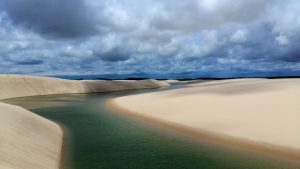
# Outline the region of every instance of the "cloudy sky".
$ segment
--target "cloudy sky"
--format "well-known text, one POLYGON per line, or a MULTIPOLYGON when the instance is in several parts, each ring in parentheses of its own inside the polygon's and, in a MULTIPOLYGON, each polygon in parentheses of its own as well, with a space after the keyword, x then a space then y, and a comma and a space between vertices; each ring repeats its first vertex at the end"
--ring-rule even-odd
POLYGON ((102 74, 117 73, 121 74, 136 73, 155 73, 159 74, 189 72, 199 72, 203 73, 216 72, 224 73, 243 72, 278 72, 283 71, 287 74, 294 71, 300 71, 300 1, 296 0, 188 0, 181 1, 167 0, 54 0, 0 0, 0 73, 21 73, 43 75, 76 74, 102 74))

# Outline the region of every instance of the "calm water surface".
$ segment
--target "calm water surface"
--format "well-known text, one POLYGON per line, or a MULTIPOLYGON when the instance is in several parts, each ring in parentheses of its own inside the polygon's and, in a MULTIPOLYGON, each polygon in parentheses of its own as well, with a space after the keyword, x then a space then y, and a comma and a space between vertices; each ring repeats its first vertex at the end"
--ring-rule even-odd
POLYGON ((20 98, 6 101, 6 102, 22 106, 46 118, 54 121, 60 124, 64 128, 65 136, 62 165, 62 169, 278 169, 295 169, 300 168, 291 162, 266 157, 253 153, 240 151, 230 148, 226 148, 222 146, 194 140, 169 130, 158 127, 150 123, 146 123, 119 113, 113 112, 107 109, 103 104, 107 99, 124 95, 142 92, 149 92, 148 91, 133 91, 117 92, 106 94, 78 95, 65 95, 43 96, 20 98))

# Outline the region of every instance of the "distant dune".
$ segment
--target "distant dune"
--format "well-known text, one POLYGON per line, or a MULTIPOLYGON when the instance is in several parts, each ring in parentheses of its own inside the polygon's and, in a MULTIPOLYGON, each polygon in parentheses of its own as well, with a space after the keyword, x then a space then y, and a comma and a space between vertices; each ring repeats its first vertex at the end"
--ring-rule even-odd
POLYGON ((44 95, 58 94, 79 93, 107 92, 124 90, 133 89, 160 88, 158 87, 168 86, 168 83, 150 79, 148 80, 94 80, 85 80, 81 81, 71 80, 67 80, 54 78, 42 77, 29 76, 19 75, 0 75, 0 100, 12 98, 29 96, 44 95))
POLYGON ((125 112, 132 113, 138 116, 168 124, 176 128, 183 127, 194 131, 200 135, 225 141, 232 140, 237 144, 241 142, 268 147, 267 149, 274 149, 274 152, 285 152, 289 150, 293 151, 293 156, 299 159, 300 141, 300 79, 236 79, 234 80, 223 80, 206 82, 187 85, 186 88, 143 94, 122 97, 114 99, 110 103, 117 108, 125 112))
MULTIPOLYGON (((21 107, 0 103, 0 169, 58 169, 60 164, 62 142, 63 138, 63 133, 59 126, 52 122, 22 108, 21 107)), ((42 95, 80 93, 106 92, 130 89, 137 89, 156 88, 168 85, 168 83, 152 80, 146 80, 136 81, 132 80, 128 81, 124 80, 116 81, 97 80, 83 81, 67 80, 52 78, 15 75, 0 75, 0 100, 19 97, 42 95)))

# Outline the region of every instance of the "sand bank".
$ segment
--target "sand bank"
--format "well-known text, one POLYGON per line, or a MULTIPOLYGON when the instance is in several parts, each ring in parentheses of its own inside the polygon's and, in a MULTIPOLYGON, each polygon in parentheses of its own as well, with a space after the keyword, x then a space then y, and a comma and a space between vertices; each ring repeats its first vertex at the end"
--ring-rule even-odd
POLYGON ((260 149, 267 150, 272 153, 280 153, 285 156, 289 156, 300 160, 300 120, 300 106, 299 102, 300 98, 300 79, 278 79, 274 80, 264 79, 237 79, 235 80, 228 80, 214 81, 188 85, 184 88, 158 92, 128 96, 117 98, 111 101, 114 106, 120 110, 130 112, 140 116, 160 122, 165 122, 168 126, 172 126, 178 129, 178 126, 184 128, 183 133, 188 131, 185 129, 190 129, 191 133, 210 138, 228 143, 249 146, 254 144, 259 145, 260 149))
POLYGON ((54 123, 22 108, 21 107, 0 103, 0 168, 3 169, 58 169, 60 164, 61 152, 63 133, 60 127, 54 123))

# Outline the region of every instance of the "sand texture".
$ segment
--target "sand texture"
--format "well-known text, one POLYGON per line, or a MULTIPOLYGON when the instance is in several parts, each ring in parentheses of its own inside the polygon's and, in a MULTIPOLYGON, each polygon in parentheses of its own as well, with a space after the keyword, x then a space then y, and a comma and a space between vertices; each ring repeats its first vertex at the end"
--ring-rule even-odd
POLYGON ((81 81, 71 80, 66 80, 54 78, 43 77, 39 77, 20 75, 0 75, 0 100, 12 98, 29 96, 44 95, 59 94, 82 93, 105 92, 133 89, 160 88, 158 87, 168 86, 168 83, 150 79, 151 80, 118 80, 114 81, 108 80, 85 80, 81 81))
POLYGON ((142 116, 163 121, 196 130, 222 136, 251 142, 272 147, 276 147, 287 148, 298 152, 300 149, 300 79, 238 79, 234 80, 223 80, 192 84, 188 85, 184 88, 170 90, 151 93, 128 96, 117 98, 111 101, 113 105, 124 111, 129 111, 142 116))
POLYGON ((60 164, 62 142, 63 134, 61 128, 56 124, 50 121, 32 113, 20 107, 6 104, 0 102, 0 168, 3 169, 58 169, 60 164))

